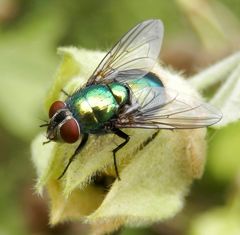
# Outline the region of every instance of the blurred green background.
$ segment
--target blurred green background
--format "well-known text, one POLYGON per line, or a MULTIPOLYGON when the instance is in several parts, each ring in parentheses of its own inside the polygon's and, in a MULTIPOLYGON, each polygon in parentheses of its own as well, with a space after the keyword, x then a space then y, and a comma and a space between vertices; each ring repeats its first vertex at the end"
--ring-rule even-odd
MULTIPOLYGON (((161 59, 165 64, 183 72, 188 76, 197 72, 207 66, 239 49, 240 27, 240 0, 223 0, 219 1, 207 0, 177 0, 173 1, 157 0, 123 0, 119 1, 109 0, 91 0, 87 1, 79 0, 0 0, 0 135, 0 235, 47 234, 87 234, 88 227, 79 223, 71 223, 57 226, 51 229, 48 225, 48 218, 47 201, 34 194, 34 184, 35 174, 31 161, 29 144, 39 130, 38 126, 45 115, 42 106, 44 97, 52 80, 59 61, 56 50, 59 46, 74 46, 92 49, 107 50, 125 32, 139 22, 149 18, 160 18, 165 24, 165 36, 161 55, 161 59)), ((146 235, 221 234, 240 234, 240 123, 238 122, 218 131, 210 130, 208 138, 209 144, 207 165, 203 179, 194 183, 190 194, 186 201, 186 206, 182 212, 172 219, 144 229, 125 229, 119 234, 124 235, 146 235)))

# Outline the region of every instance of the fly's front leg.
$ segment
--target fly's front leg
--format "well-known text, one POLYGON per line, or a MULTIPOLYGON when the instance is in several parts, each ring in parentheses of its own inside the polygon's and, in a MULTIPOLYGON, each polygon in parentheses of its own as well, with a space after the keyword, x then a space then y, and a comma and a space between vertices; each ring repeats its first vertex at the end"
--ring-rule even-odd
POLYGON ((125 140, 124 141, 124 142, 119 145, 112 151, 113 153, 114 166, 117 178, 119 179, 117 180, 121 180, 119 174, 117 166, 116 157, 116 153, 128 143, 130 139, 130 137, 125 133, 119 129, 114 129, 112 130, 114 134, 115 134, 119 137, 125 140))
POLYGON ((81 142, 77 148, 74 153, 69 160, 68 163, 65 168, 61 175, 58 178, 58 180, 62 178, 66 172, 72 161, 75 159, 78 154, 86 144, 89 136, 88 134, 84 134, 82 138, 81 142))

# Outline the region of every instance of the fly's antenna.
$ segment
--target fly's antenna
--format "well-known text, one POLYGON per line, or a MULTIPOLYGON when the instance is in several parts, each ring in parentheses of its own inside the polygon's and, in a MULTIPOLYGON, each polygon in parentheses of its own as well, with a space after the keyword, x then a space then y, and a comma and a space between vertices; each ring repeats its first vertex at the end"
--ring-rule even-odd
POLYGON ((70 96, 64 89, 60 89, 62 90, 60 91, 68 97, 70 96))
POLYGON ((49 125, 49 123, 45 123, 43 124, 42 124, 38 127, 48 127, 49 125))
POLYGON ((40 121, 45 122, 42 124, 38 126, 40 127, 48 127, 49 125, 48 121, 40 118, 40 121))
POLYGON ((42 143, 43 145, 47 144, 51 142, 51 138, 50 140, 45 141, 42 143))

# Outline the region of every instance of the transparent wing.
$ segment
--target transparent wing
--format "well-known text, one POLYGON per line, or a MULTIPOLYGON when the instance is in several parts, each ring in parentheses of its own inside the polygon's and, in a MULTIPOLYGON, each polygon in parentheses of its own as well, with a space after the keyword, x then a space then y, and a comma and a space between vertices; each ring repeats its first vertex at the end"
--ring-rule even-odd
POLYGON ((143 76, 150 71, 156 62, 160 51, 163 35, 163 23, 159 20, 148 20, 141 23, 136 26, 123 36, 117 44, 108 52, 87 82, 86 86, 93 84, 104 83, 108 83, 114 80, 114 79, 123 82, 127 75, 128 79, 135 78, 143 76))
POLYGON ((222 116, 220 112, 210 105, 184 95, 180 95, 174 91, 168 90, 162 87, 147 87, 131 95, 132 97, 132 104, 124 109, 116 121, 116 128, 143 128, 154 129, 158 128, 165 129, 186 129, 206 127, 212 125, 221 120, 222 116))

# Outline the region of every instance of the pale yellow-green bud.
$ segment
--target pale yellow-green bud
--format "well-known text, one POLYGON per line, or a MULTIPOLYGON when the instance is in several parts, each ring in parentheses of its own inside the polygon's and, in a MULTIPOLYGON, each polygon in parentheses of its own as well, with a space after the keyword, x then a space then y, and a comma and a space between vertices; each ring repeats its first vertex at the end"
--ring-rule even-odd
MULTIPOLYGON (((185 197, 189 191, 189 187, 194 179, 201 177, 205 161, 206 138, 206 128, 191 130, 162 130, 124 129, 132 137, 128 144, 117 153, 117 160, 121 181, 115 179, 115 173, 113 165, 112 149, 121 141, 118 137, 110 134, 97 137, 92 135, 86 146, 72 163, 64 176, 61 180, 57 180, 78 144, 52 143, 43 146, 42 142, 46 140, 45 133, 39 134, 32 143, 32 158, 38 174, 36 189, 40 193, 45 187, 50 197, 50 223, 54 224, 68 220, 79 220, 92 224, 95 234, 102 234, 117 229, 122 225, 137 226, 146 225, 172 217, 183 207, 185 197), (101 180, 100 185, 95 182, 101 180), (94 229, 97 225, 98 233, 94 229)), ((59 91, 63 89, 70 94, 85 83, 104 55, 102 52, 95 52, 73 48, 63 48, 58 51, 62 57, 62 62, 58 70, 55 80, 46 100, 46 112, 52 102, 58 99, 65 99, 64 95, 59 91)), ((199 95, 180 75, 156 65, 153 71, 160 76, 166 87, 172 88, 197 99, 202 99, 199 95)))

